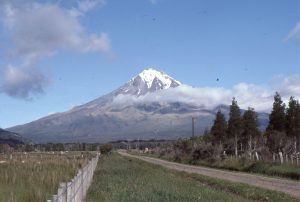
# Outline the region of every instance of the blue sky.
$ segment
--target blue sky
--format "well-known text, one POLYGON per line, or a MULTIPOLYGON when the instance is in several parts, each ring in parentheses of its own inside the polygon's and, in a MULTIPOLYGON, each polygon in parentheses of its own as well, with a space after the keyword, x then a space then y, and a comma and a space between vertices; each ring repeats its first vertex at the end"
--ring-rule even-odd
POLYGON ((275 90, 281 90, 282 94, 300 96, 300 29, 300 1, 293 0, 263 1, 242 1, 160 0, 107 0, 57 1, 53 0, 33 1, 3 0, 0 4, 1 15, 0 36, 0 127, 4 128, 28 122, 55 112, 61 112, 110 92, 129 80, 147 67, 154 67, 165 72, 183 83, 196 87, 203 87, 233 89, 237 84, 244 83, 261 88, 271 93, 275 90))

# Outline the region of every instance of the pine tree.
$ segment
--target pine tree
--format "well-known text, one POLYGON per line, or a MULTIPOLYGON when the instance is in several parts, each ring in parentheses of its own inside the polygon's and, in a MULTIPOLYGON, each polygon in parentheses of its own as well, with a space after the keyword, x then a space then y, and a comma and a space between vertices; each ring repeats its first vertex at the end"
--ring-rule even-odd
POLYGON ((273 109, 269 117, 269 124, 267 128, 267 131, 271 131, 273 130, 281 132, 284 132, 285 130, 285 105, 281 99, 281 97, 277 91, 274 97, 273 109))
POLYGON ((288 106, 286 113, 286 132, 288 137, 293 139, 294 143, 294 148, 296 152, 297 144, 297 140, 296 125, 297 107, 297 101, 293 98, 295 97, 290 97, 289 103, 288 106))
POLYGON ((212 137, 208 128, 205 128, 205 129, 202 136, 204 141, 209 142, 211 142, 212 138, 212 137))
POLYGON ((297 101, 293 98, 295 97, 290 97, 290 98, 287 110, 286 111, 286 131, 288 136, 290 137, 294 137, 296 134, 296 121, 297 105, 297 101))
POLYGON ((273 108, 271 113, 269 116, 269 124, 266 131, 267 141, 267 145, 272 152, 282 152, 284 145, 286 141, 286 124, 285 109, 285 105, 282 100, 281 97, 277 91, 274 97, 274 99, 273 108))
POLYGON ((247 112, 246 110, 243 116, 243 138, 244 136, 246 140, 247 138, 248 144, 248 149, 250 152, 250 156, 253 149, 254 149, 255 151, 256 147, 257 140, 260 134, 258 127, 258 118, 256 113, 253 108, 248 108, 247 112))
POLYGON ((297 152, 297 147, 299 151, 300 139, 300 104, 298 100, 297 102, 296 112, 295 123, 295 130, 297 138, 298 146, 298 148, 296 143, 296 148, 297 146, 296 150, 297 152))
POLYGON ((216 115, 216 117, 214 121, 214 123, 211 129, 211 134, 213 138, 213 141, 219 143, 221 145, 225 138, 226 137, 227 123, 224 116, 221 112, 220 110, 219 110, 216 115))
POLYGON ((235 137, 234 138, 235 153, 236 157, 238 155, 238 151, 237 147, 238 141, 240 137, 242 130, 242 122, 240 109, 234 97, 230 106, 230 110, 228 123, 228 127, 227 131, 229 138, 235 137))

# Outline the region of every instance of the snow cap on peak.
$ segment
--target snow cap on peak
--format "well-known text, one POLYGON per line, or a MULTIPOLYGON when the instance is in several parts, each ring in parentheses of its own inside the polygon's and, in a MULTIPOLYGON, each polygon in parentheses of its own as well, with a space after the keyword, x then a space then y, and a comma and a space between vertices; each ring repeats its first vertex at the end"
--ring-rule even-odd
POLYGON ((163 72, 156 70, 153 68, 148 68, 144 70, 138 75, 143 81, 144 81, 148 88, 151 88, 152 85, 154 80, 156 79, 156 80, 160 81, 163 86, 162 85, 162 89, 166 89, 172 87, 173 84, 174 86, 174 83, 178 85, 180 85, 182 84, 178 81, 169 76, 163 72))
POLYGON ((165 72, 158 71, 152 68, 147 68, 135 77, 133 78, 114 92, 114 95, 122 94, 138 96, 144 95, 148 93, 152 93, 159 90, 162 90, 170 88, 174 88, 181 85, 181 83, 164 73, 165 72))

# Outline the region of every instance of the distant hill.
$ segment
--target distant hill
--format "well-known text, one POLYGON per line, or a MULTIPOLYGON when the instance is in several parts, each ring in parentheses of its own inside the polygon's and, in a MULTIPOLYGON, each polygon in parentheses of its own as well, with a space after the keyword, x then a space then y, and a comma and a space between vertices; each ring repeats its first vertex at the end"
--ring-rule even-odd
MULTIPOLYGON (((223 105, 212 109, 181 101, 177 98, 182 95, 175 95, 172 101, 145 99, 155 97, 159 93, 163 92, 169 89, 177 88, 183 84, 164 73, 150 68, 145 70, 122 86, 109 94, 100 97, 92 101, 65 112, 51 115, 32 122, 27 124, 17 126, 7 129, 39 143, 52 142, 105 142, 128 139, 176 139, 180 137, 190 137, 192 132, 191 125, 192 117, 198 117, 195 124, 197 135, 201 135, 205 128, 211 126, 216 113, 220 109, 228 118, 229 107, 223 105), (137 98, 140 101, 136 102, 137 98), (115 102, 117 100, 122 102, 115 102)), ((264 129, 268 121, 268 115, 264 113, 259 113, 260 128, 264 129)))
POLYGON ((11 146, 13 146, 17 144, 24 144, 24 140, 25 141, 22 136, 21 136, 16 133, 11 132, 1 129, 0 130, 0 144, 7 144, 11 146))

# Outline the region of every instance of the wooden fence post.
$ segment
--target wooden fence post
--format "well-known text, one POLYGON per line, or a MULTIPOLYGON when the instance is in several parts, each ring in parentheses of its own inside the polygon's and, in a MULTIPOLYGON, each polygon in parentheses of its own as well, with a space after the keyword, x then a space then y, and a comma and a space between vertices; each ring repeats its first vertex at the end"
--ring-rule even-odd
POLYGON ((53 195, 52 201, 55 202, 57 202, 58 196, 57 195, 53 195))
POLYGON ((84 198, 84 196, 85 192, 84 194, 83 183, 83 179, 84 181, 83 176, 83 169, 81 169, 79 170, 80 176, 80 186, 81 200, 85 199, 84 198))
POLYGON ((82 169, 79 169, 76 175, 70 182, 66 183, 60 183, 59 187, 57 191, 57 195, 53 195, 52 200, 47 200, 47 202, 81 202, 84 200, 87 193, 88 188, 91 184, 92 182, 93 174, 96 168, 99 156, 98 154, 97 157, 92 158, 82 169))
POLYGON ((283 164, 283 156, 282 152, 279 152, 279 155, 281 164, 283 164))
POLYGON ((67 198, 67 184, 65 183, 60 183, 58 190, 58 202, 66 202, 67 198))
POLYGON ((80 187, 79 180, 79 176, 77 172, 77 175, 75 177, 75 202, 81 202, 79 192, 79 185, 80 187))
POLYGON ((71 202, 72 198, 72 182, 68 182, 67 185, 67 202, 71 202))

